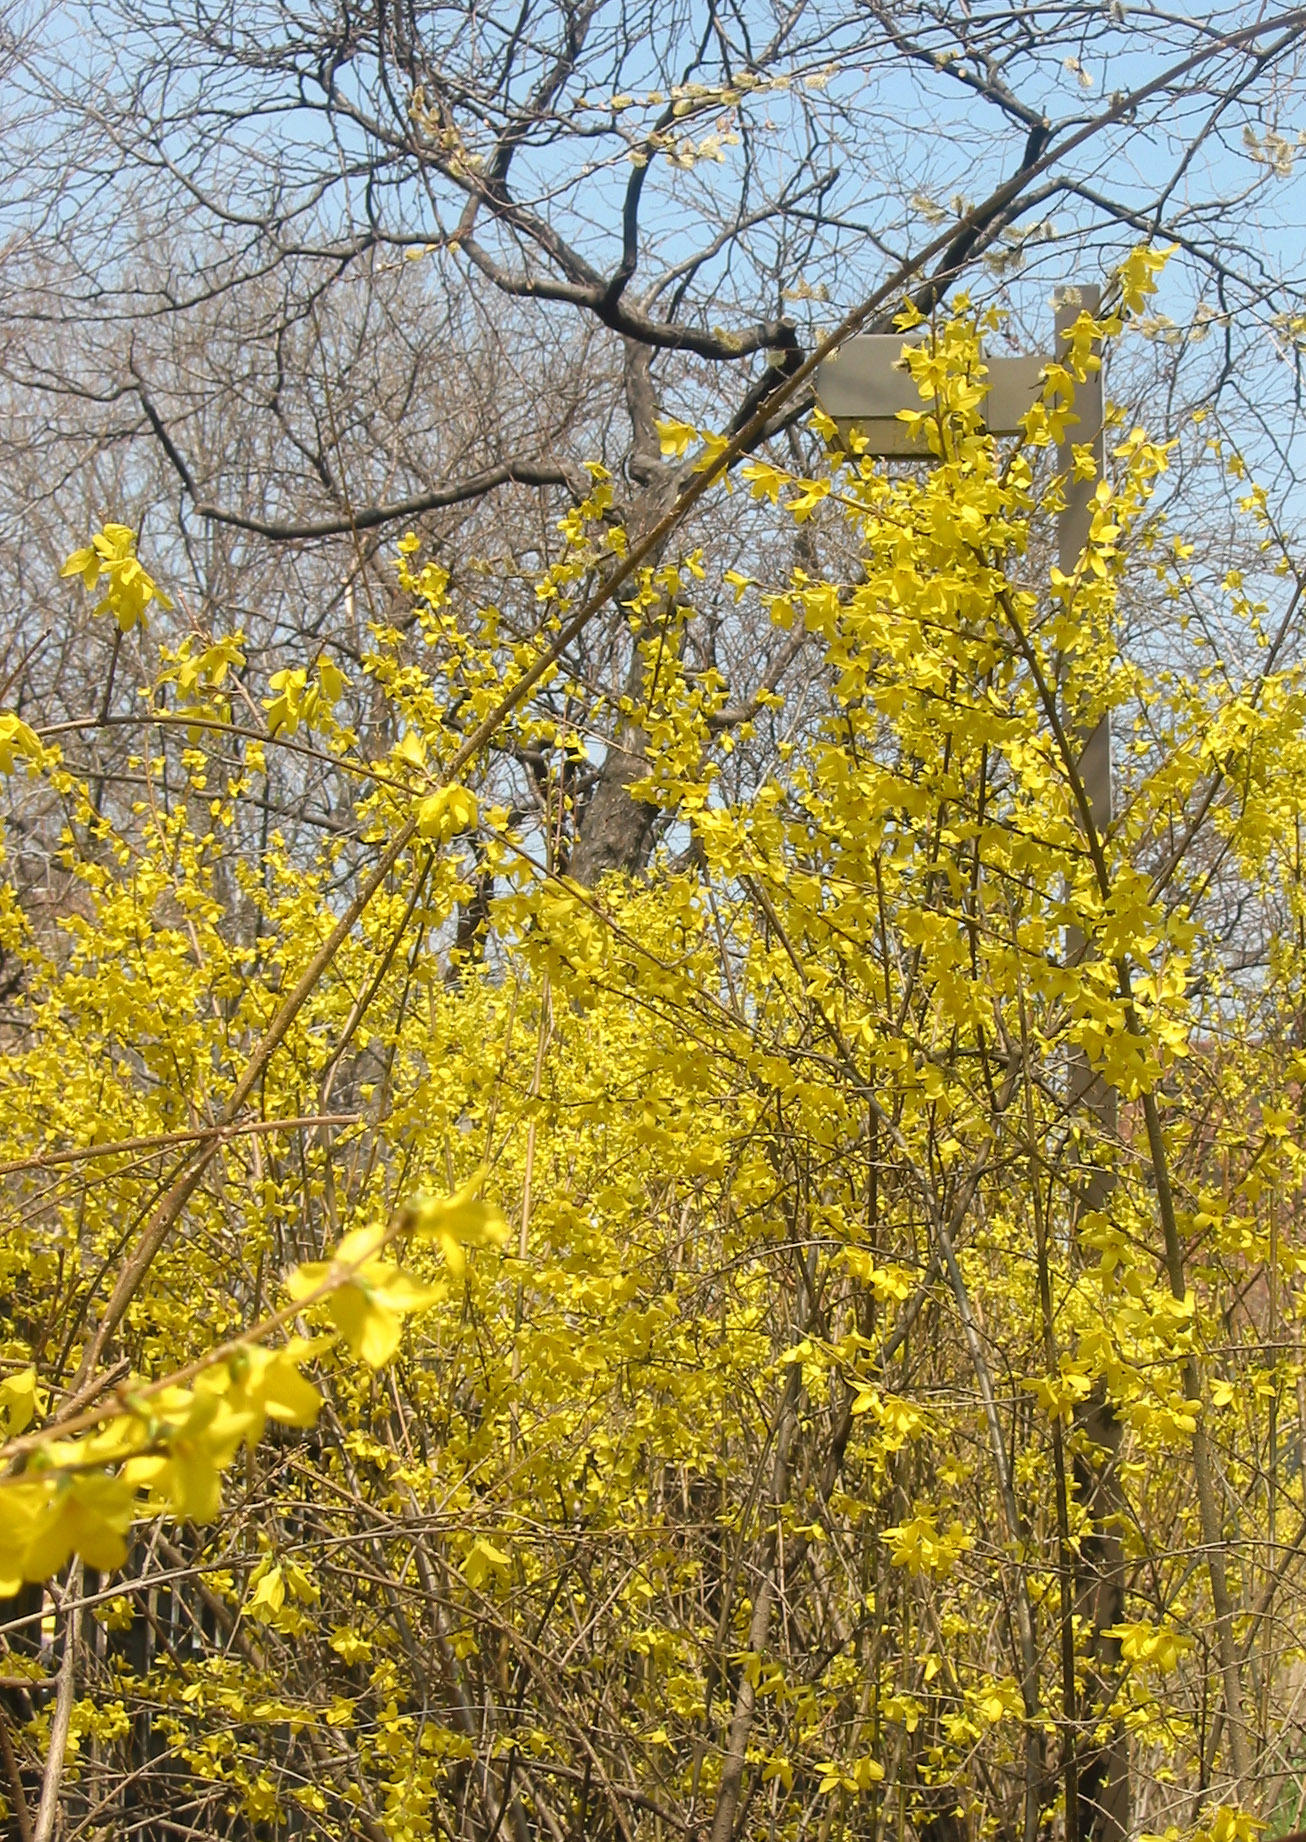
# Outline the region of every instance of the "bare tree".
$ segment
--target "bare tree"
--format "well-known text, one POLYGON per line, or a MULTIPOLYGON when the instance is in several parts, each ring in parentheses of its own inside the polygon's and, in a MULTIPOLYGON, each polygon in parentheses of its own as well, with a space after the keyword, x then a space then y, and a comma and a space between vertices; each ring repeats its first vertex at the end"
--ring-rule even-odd
MULTIPOLYGON (((1292 175, 1302 16, 1234 6, 1211 18, 1086 3, 968 9, 814 1, 465 4, 196 6, 60 6, 17 21, 4 90, 8 135, 4 448, 15 463, 0 518, 18 573, 47 563, 84 511, 87 477, 118 457, 96 488, 174 557, 192 618, 242 622, 257 645, 349 644, 348 605, 385 598, 387 535, 417 523, 455 567, 478 553, 535 561, 594 458, 617 477, 616 520, 644 529, 674 493, 681 469, 658 452, 658 412, 739 428, 836 315, 896 276, 877 326, 909 291, 926 306, 955 284, 1011 306, 1015 329, 1039 339, 1048 283, 1081 275, 1143 236, 1177 244, 1182 312, 1164 354, 1171 411, 1218 389, 1245 427, 1275 341, 1297 380, 1293 285, 1301 244, 1282 232, 1292 175)), ((623 788, 641 771, 638 725, 612 723, 635 666, 623 623, 574 650, 574 680, 604 695, 579 717, 591 750, 577 787, 572 873, 639 867, 656 835, 650 808, 632 808, 623 788)), ((762 678, 797 667, 723 611, 698 621, 696 663, 726 672, 741 705, 762 678)), ((1288 451, 1298 412, 1282 390, 1258 437, 1288 451)), ((30 634, 35 595, 12 625, 30 634)))

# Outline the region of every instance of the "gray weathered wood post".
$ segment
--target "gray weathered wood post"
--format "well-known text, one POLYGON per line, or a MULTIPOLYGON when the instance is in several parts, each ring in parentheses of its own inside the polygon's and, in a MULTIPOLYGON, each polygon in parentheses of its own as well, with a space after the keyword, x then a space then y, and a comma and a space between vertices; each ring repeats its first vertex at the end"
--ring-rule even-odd
MULTIPOLYGON (((1100 1742, 1091 1739, 1117 1689, 1121 1657, 1120 1639, 1107 1634, 1123 1620, 1124 1555, 1119 1517, 1124 1508, 1117 1472, 1122 1427, 1100 1388, 1076 1410, 1075 1483, 1091 1522, 1080 1543, 1075 1602, 1090 1636, 1090 1662, 1076 1734, 1077 1834, 1081 1842, 1127 1842, 1132 1815, 1127 1733, 1119 1723, 1109 1725, 1100 1742)), ((1059 564, 1064 574, 1073 575, 1090 536, 1096 485, 1105 475, 1105 437, 1101 371, 1076 381, 1074 407, 1080 420, 1069 427, 1057 461, 1067 480, 1058 533, 1059 564), (1088 481, 1075 479, 1072 446, 1091 447, 1097 475, 1088 481)), ((1081 1052, 1071 1059, 1067 1099, 1092 1130, 1081 1192, 1080 1212, 1104 1209, 1114 1178, 1101 1150, 1118 1136, 1118 1102, 1115 1090, 1093 1071, 1081 1052)), ((1087 733, 1080 731, 1078 766, 1093 828, 1102 837, 1114 817, 1110 712, 1087 733)), ((1055 313, 1059 357, 1081 312, 1099 314, 1099 288, 1083 286, 1063 291, 1055 313)), ((1066 950, 1072 960, 1089 950, 1083 935, 1071 929, 1066 950)))

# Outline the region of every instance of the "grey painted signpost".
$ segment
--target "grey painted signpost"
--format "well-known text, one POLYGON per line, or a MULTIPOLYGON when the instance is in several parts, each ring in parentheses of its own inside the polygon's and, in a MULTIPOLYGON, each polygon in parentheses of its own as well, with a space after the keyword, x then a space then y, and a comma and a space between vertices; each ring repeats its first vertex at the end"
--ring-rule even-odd
MULTIPOLYGON (((816 393, 822 406, 845 434, 855 427, 867 442, 865 452, 877 457, 924 458, 926 450, 907 424, 897 419, 900 411, 922 409, 921 397, 902 356, 904 344, 918 343, 928 335, 928 326, 903 334, 863 334, 852 337, 816 370, 816 393)), ((983 408, 984 424, 995 436, 1019 433, 1020 419, 1039 396, 1042 369, 1047 360, 1040 356, 985 357, 988 387, 983 408)))
MULTIPOLYGON (((1119 1640, 1108 1634, 1122 1614, 1123 1551, 1116 1518, 1122 1507, 1115 1470, 1121 1428, 1100 1392, 1076 1409, 1076 1422, 1089 1447, 1076 1456, 1076 1484, 1092 1519, 1083 1539, 1074 1590, 1078 1608, 1094 1635, 1087 1701, 1109 1702, 1119 1661, 1119 1640)), ((815 394, 846 440, 856 430, 871 458, 930 459, 919 434, 898 417, 901 411, 920 411, 923 401, 903 358, 903 345, 929 336, 928 326, 904 334, 855 335, 817 370, 815 394)), ((1077 1694, 1069 1690, 1066 1836, 1090 1842, 1126 1842, 1131 1820, 1127 1736, 1117 1724, 1081 1751, 1086 1736, 1078 1732, 1077 1694)), ((1058 561, 1063 574, 1073 576, 1090 535, 1096 482, 1105 475, 1103 404, 1100 372, 1076 382, 1074 407, 1078 417, 1058 450, 1058 469, 1066 476, 1065 499, 1058 523, 1058 561), (1075 479, 1072 446, 1089 447, 1097 464, 1095 479, 1075 479)), ((1021 356, 985 358, 988 387, 982 410, 985 428, 997 437, 1021 433, 1021 419, 1038 397, 1046 358, 1021 356)), ((1080 733, 1078 766, 1094 831, 1102 835, 1112 821, 1111 721, 1106 713, 1089 733, 1080 733)), ((1106 1143, 1117 1133, 1117 1095, 1112 1087, 1094 1074, 1083 1052, 1071 1052, 1066 1091, 1068 1110, 1092 1117, 1106 1143)), ((1057 350, 1061 350, 1081 311, 1099 314, 1100 289, 1083 285, 1061 291, 1056 312, 1057 350)), ((1106 1206, 1112 1181, 1110 1169, 1091 1159, 1080 1194, 1080 1208, 1093 1212, 1106 1206)), ((1072 964, 1089 949, 1078 929, 1069 929, 1065 949, 1072 964)), ((1073 1652, 1066 1665, 1073 1683, 1073 1652)))
MULTIPOLYGON (((903 358, 903 346, 928 337, 928 326, 903 334, 864 334, 853 337, 817 369, 816 398, 846 438, 855 430, 865 443, 863 452, 875 458, 930 459, 917 432, 899 418, 899 411, 922 409, 920 394, 903 358)), ((1059 564, 1065 575, 1073 574, 1090 533, 1095 481, 1074 478, 1072 444, 1090 447, 1097 464, 1097 479, 1104 476, 1103 404, 1100 373, 1092 373, 1075 387, 1076 421, 1058 451, 1058 466, 1068 477, 1058 527, 1059 564)), ((985 427, 996 436, 1020 434, 1022 417, 1038 397, 1045 357, 985 357, 988 387, 982 410, 985 427)), ((1082 736, 1079 764, 1094 829, 1101 835, 1113 820, 1110 720, 1105 714, 1089 734, 1082 736)), ((1090 1077, 1084 1065, 1072 1077, 1072 1096, 1091 1108, 1109 1134, 1116 1130, 1115 1092, 1090 1077)), ((1100 289, 1086 286, 1062 290, 1056 314, 1058 348, 1083 310, 1096 315, 1100 308, 1100 289)), ((1067 943, 1073 957, 1077 942, 1067 943)))

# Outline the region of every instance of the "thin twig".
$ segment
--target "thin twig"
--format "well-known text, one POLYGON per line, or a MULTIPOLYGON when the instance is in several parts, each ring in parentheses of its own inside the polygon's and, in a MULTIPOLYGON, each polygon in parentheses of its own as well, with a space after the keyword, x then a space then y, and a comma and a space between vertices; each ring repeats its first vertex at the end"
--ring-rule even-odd
POLYGON ((56 1822, 75 1693, 77 1646, 82 1614, 76 1603, 81 1590, 82 1562, 76 1559, 72 1565, 63 1597, 65 1625, 63 1658, 59 1672, 56 1702, 51 1722, 49 1746, 32 1842, 51 1842, 56 1822))

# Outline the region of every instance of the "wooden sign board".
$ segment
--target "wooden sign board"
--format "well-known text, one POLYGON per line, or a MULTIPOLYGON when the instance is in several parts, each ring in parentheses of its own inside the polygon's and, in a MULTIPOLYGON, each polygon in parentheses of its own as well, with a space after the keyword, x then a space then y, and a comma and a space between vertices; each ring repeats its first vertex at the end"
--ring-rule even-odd
MULTIPOLYGON (((921 411, 926 405, 902 359, 903 345, 920 341, 925 332, 855 335, 818 367, 815 384, 818 401, 846 438, 854 428, 867 441, 865 452, 876 458, 919 457, 928 453, 924 437, 896 418, 900 410, 921 411)), ((1049 360, 1036 356, 985 358, 989 388, 982 407, 985 427, 996 436, 1019 434, 1020 420, 1040 395, 1042 370, 1049 360)))

